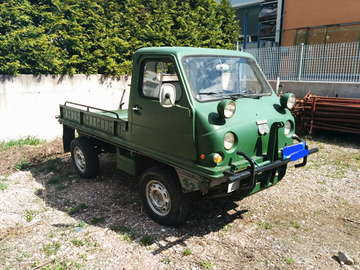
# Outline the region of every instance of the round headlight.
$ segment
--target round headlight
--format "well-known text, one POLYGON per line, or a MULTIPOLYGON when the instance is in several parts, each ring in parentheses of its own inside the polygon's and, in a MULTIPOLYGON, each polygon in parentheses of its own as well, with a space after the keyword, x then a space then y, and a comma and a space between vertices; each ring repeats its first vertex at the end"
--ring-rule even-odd
POLYGON ((213 157, 213 161, 217 164, 221 162, 222 160, 222 156, 220 155, 221 154, 215 153, 213 157))
POLYGON ((232 148, 235 142, 235 137, 233 133, 229 132, 227 133, 226 133, 224 138, 224 142, 223 144, 225 149, 228 150, 232 148))
POLYGON ((291 133, 292 125, 290 121, 289 122, 288 120, 285 124, 284 133, 285 135, 289 135, 290 131, 291 133))
POLYGON ((232 117, 234 114, 236 110, 236 106, 234 102, 231 100, 224 100, 219 103, 217 108, 219 115, 221 115, 223 117, 228 119, 232 117))
POLYGON ((296 102, 296 98, 294 94, 288 93, 284 95, 280 98, 280 99, 281 106, 284 108, 292 109, 294 106, 296 102))

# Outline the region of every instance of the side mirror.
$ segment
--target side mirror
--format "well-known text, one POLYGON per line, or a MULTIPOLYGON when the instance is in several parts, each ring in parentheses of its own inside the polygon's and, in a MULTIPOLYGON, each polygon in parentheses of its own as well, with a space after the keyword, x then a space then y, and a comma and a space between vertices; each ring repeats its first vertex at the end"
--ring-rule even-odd
POLYGON ((159 101, 162 107, 169 108, 175 105, 176 95, 176 89, 174 85, 170 84, 163 84, 161 87, 159 95, 159 101))

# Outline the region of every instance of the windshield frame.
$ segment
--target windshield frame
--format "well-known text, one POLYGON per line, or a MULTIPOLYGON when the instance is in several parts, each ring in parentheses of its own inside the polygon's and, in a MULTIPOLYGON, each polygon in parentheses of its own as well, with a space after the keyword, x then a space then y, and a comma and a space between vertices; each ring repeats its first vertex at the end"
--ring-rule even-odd
MULTIPOLYGON (((244 56, 214 55, 187 55, 182 57, 181 62, 183 69, 185 72, 185 76, 190 87, 191 92, 194 98, 199 102, 209 102, 221 100, 226 99, 231 99, 235 100, 241 98, 259 98, 265 96, 270 96, 273 94, 273 90, 271 86, 262 72, 256 62, 253 58, 244 56), (239 61, 243 58, 247 65, 251 66, 251 70, 255 76, 262 89, 266 91, 263 93, 234 93, 224 90, 224 88, 222 92, 211 92, 213 91, 205 92, 200 92, 200 88, 198 93, 198 91, 195 89, 193 80, 195 75, 190 75, 191 72, 189 68, 187 68, 187 64, 185 61, 188 59, 193 59, 196 58, 214 58, 214 60, 221 59, 239 59, 235 61, 239 61)), ((238 76, 238 73, 233 73, 238 76)), ((238 80, 241 81, 241 79, 238 80)))

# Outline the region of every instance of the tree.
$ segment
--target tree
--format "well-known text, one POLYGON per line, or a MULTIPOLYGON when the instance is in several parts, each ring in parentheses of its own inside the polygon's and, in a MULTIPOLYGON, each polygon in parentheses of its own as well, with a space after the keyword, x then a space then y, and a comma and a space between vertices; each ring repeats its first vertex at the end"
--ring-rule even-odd
POLYGON ((152 46, 186 46, 234 49, 237 38, 240 30, 229 0, 221 0, 219 4, 214 0, 106 0, 9 0, 0 2, 0 73, 7 74, 96 74, 115 75, 130 74, 133 54, 138 48, 152 46))

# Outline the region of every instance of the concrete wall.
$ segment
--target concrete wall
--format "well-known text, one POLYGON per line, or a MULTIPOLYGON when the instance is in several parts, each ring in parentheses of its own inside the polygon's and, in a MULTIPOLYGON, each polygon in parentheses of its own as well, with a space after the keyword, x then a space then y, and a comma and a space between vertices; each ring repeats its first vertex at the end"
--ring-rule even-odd
POLYGON ((43 75, 39 76, 29 75, 10 76, 6 75, 0 75, 0 141, 4 140, 15 139, 30 135, 43 139, 51 139, 62 135, 62 127, 54 117, 59 114, 59 104, 64 104, 66 100, 109 110, 118 108, 123 91, 121 90, 126 89, 124 100, 126 103, 122 108, 127 108, 127 102, 129 94, 130 77, 110 78, 100 75, 84 76, 86 75, 59 76, 43 75))
MULTIPOLYGON (((280 83, 284 86, 283 89, 283 93, 294 93, 297 98, 303 98, 310 90, 312 94, 317 95, 332 97, 337 97, 335 96, 346 98, 360 98, 360 84, 351 83, 317 82, 313 82, 291 81, 283 81, 280 83)), ((274 90, 276 85, 276 81, 269 81, 274 90)))
MULTIPOLYGON (((123 89, 126 89, 124 100, 126 104, 122 107, 127 109, 130 87, 130 77, 113 78, 109 78, 99 75, 95 75, 87 76, 83 75, 65 76, 40 76, 26 75, 14 76, 0 75, 0 141, 19 138, 32 135, 42 139, 52 139, 62 135, 62 127, 54 117, 59 114, 59 105, 69 101, 109 110, 118 108, 123 91, 123 89)), ((283 92, 292 92, 299 98, 304 97, 310 90, 313 94, 333 97, 337 95, 340 97, 360 98, 360 84, 329 83, 299 82, 286 82, 281 83, 284 85, 283 92)), ((270 81, 271 84, 275 90, 276 81, 270 81)))

